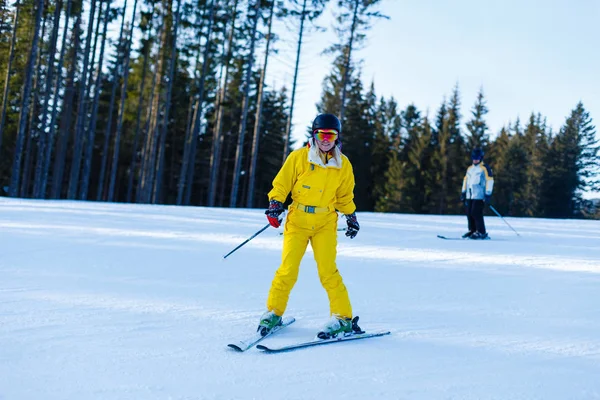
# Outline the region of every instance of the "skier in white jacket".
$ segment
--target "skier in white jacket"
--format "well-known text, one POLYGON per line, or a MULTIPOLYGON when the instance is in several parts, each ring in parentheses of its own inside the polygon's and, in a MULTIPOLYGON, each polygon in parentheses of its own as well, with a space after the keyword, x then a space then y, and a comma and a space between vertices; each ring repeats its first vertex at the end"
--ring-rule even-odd
POLYGON ((493 190, 494 182, 492 168, 483 162, 484 151, 479 148, 474 148, 471 154, 472 165, 468 167, 463 181, 461 199, 465 205, 469 231, 462 236, 463 238, 478 239, 488 239, 483 216, 484 205, 489 202, 493 190))

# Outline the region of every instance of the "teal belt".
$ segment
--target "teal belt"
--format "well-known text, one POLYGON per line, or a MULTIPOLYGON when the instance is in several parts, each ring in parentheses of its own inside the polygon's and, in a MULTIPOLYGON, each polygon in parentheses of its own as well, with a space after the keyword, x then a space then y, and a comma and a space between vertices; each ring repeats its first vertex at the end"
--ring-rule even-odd
POLYGON ((305 205, 295 202, 293 202, 292 205, 293 208, 296 208, 304 212, 316 214, 317 213, 326 213, 330 211, 330 209, 326 207, 320 207, 305 205))

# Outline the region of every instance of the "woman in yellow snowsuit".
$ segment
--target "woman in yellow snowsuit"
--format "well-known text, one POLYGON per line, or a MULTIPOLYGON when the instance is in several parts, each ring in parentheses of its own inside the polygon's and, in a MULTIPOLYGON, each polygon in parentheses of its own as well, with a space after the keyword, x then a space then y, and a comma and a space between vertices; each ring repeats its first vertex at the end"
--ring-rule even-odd
MULTIPOLYGON (((271 329, 281 323, 281 317, 286 309, 290 293, 297 280, 301 261, 305 253, 309 240, 312 247, 321 283, 329 296, 331 319, 317 336, 324 338, 334 337, 343 332, 352 332, 352 309, 347 291, 336 265, 338 211, 346 216, 348 228, 345 235, 353 239, 360 228, 355 215, 356 206, 353 201, 354 177, 351 163, 347 157, 342 154, 338 145, 341 124, 337 117, 331 114, 319 114, 312 125, 313 134, 307 146, 292 152, 273 181, 273 188, 268 195, 270 204, 266 214, 272 226, 279 227, 281 221, 279 217, 284 211, 283 204, 290 193, 293 201, 289 208, 284 227, 284 239, 281 264, 274 277, 267 301, 267 312, 262 316, 258 329, 264 335, 271 329)), ((356 323, 357 317, 354 322, 355 331, 359 329, 356 323)))

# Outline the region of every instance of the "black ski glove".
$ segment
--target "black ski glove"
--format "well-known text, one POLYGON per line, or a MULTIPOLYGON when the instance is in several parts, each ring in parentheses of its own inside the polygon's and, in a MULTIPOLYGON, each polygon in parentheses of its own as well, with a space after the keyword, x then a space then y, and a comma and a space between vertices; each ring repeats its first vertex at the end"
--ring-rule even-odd
POLYGON ((269 204, 269 208, 265 212, 270 225, 276 228, 280 226, 282 220, 278 218, 285 210, 282 203, 276 200, 271 200, 269 204))
POLYGON ((460 201, 464 203, 466 200, 466 192, 461 192, 460 199, 460 201))
POLYGON ((484 197, 484 202, 485 204, 489 204, 491 199, 491 195, 485 194, 484 197))
POLYGON ((353 214, 346 215, 347 229, 345 235, 351 239, 353 239, 357 234, 360 229, 360 226, 357 220, 357 218, 355 212, 351 213, 353 214))

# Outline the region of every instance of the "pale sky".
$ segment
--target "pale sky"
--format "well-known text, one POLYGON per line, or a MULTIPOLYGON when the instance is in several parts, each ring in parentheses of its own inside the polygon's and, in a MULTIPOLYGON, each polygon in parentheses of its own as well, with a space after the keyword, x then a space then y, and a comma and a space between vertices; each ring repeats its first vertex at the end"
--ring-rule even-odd
MULTIPOLYGON (((546 116, 554 131, 558 130, 578 101, 582 101, 597 126, 600 119, 600 85, 598 77, 600 61, 599 43, 600 37, 600 0, 506 0, 500 1, 458 0, 451 2, 440 0, 382 0, 379 10, 391 19, 376 21, 363 48, 354 55, 362 60, 363 81, 366 88, 374 80, 377 96, 394 97, 402 110, 411 102, 433 117, 445 96, 449 96, 455 84, 459 84, 462 103, 463 125, 469 117, 479 89, 483 87, 489 111, 486 119, 492 136, 496 135, 503 125, 515 121, 518 116, 525 123, 532 111, 546 116)), ((320 99, 323 79, 331 70, 332 57, 320 55, 321 51, 336 40, 331 28, 333 21, 329 11, 320 18, 320 25, 329 28, 325 33, 312 33, 306 38, 301 57, 301 69, 293 121, 294 125, 293 138, 301 142, 309 125, 317 112, 315 105, 320 99)), ((296 48, 294 26, 289 25, 283 30, 281 25, 273 28, 283 38, 276 46, 280 52, 269 61, 267 82, 277 87, 291 86, 296 48)), ((262 55, 256 61, 262 65, 262 55)))

